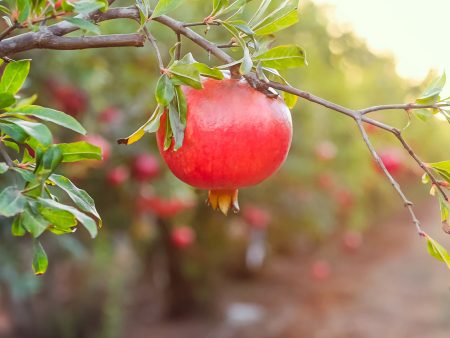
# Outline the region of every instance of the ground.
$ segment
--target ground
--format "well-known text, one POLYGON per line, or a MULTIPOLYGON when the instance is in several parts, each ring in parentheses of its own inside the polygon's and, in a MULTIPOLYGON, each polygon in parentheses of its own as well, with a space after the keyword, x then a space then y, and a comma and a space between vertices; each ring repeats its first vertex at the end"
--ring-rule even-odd
MULTIPOLYGON (((156 323, 148 320, 147 315, 135 316, 131 327, 126 328, 127 337, 134 338, 154 337, 175 338, 302 338, 377 338, 381 335, 385 338, 450 338, 450 273, 443 264, 427 255, 425 241, 416 234, 406 212, 401 212, 398 216, 374 226, 364 236, 363 246, 355 252, 343 252, 340 241, 333 242, 324 249, 311 255, 298 252, 288 256, 272 257, 258 279, 226 282, 220 296, 223 312, 222 318, 208 319, 198 317, 182 320, 156 323), (331 274, 329 278, 318 281, 311 276, 311 264, 318 259, 327 259, 331 265, 331 274)), ((425 230, 448 247, 450 240, 439 228, 439 214, 434 204, 426 202, 418 208, 425 230)))

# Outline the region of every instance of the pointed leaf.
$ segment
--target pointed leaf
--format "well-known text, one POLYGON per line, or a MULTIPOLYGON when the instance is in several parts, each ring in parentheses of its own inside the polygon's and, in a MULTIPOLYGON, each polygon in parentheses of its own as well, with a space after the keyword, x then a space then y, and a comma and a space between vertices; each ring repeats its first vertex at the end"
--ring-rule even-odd
POLYGON ((152 17, 152 18, 160 16, 165 14, 177 8, 184 1, 182 0, 159 0, 153 12, 152 17))
POLYGON ((30 67, 30 60, 21 60, 19 61, 15 61, 11 62, 6 66, 1 79, 0 86, 0 92, 7 92, 12 94, 16 94, 20 89, 25 81, 25 80, 28 75, 30 67))
POLYGON ((6 217, 10 217, 22 212, 24 210, 26 203, 26 198, 22 194, 17 188, 13 186, 9 186, 3 190, 0 194, 0 215, 6 217))
POLYGON ((61 162, 76 162, 89 159, 100 160, 102 159, 102 151, 99 147, 84 141, 80 141, 78 142, 57 144, 56 146, 61 150, 63 158, 61 162))
POLYGON ((286 13, 282 13, 281 15, 273 17, 272 20, 268 20, 264 22, 257 28, 253 28, 255 35, 269 35, 289 27, 295 24, 299 21, 297 9, 293 9, 286 13))
POLYGON ((305 51, 300 47, 295 45, 281 45, 283 46, 278 46, 267 51, 254 57, 253 59, 261 62, 262 66, 267 67, 278 69, 284 69, 298 67, 306 65, 305 51))
POLYGON ((100 34, 100 28, 94 23, 88 20, 82 18, 74 17, 67 17, 63 19, 73 24, 83 30, 97 34, 100 34))
POLYGON ((34 253, 32 266, 34 271, 35 275, 41 275, 45 273, 47 269, 48 265, 48 259, 46 253, 41 244, 39 241, 35 241, 34 244, 34 253))
POLYGON ((437 102, 439 100, 439 96, 446 82, 446 76, 445 71, 439 78, 435 79, 419 98, 416 101, 417 103, 422 104, 429 104, 437 102))
POLYGON ((164 107, 168 105, 173 98, 175 93, 174 92, 174 87, 171 80, 170 79, 167 75, 168 74, 163 74, 158 80, 155 93, 156 101, 164 107))
POLYGON ((56 124, 72 130, 80 134, 85 135, 86 131, 78 121, 71 116, 64 113, 56 110, 35 105, 30 105, 24 106, 9 112, 16 114, 16 115, 33 116, 42 120, 54 123, 56 124))

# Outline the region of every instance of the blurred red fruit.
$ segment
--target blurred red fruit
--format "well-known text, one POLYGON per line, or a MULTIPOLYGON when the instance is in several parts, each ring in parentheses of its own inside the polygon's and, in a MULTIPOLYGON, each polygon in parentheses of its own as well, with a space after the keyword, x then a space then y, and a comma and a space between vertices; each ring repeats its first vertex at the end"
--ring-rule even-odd
POLYGON ((106 124, 110 124, 118 121, 122 115, 120 110, 117 108, 113 106, 106 108, 99 113, 98 120, 101 122, 106 124))
POLYGON ((104 138, 102 136, 93 134, 94 135, 89 135, 84 137, 85 141, 94 145, 102 149, 102 157, 103 161, 107 161, 109 159, 110 155, 110 151, 111 151, 109 142, 104 138))
POLYGON ((113 186, 118 186, 122 184, 126 181, 128 180, 129 174, 127 168, 123 166, 119 166, 110 170, 107 175, 107 182, 113 186))
POLYGON ((378 131, 378 127, 375 126, 371 124, 367 124, 365 127, 366 132, 370 134, 373 134, 377 132, 378 131))
POLYGON ((336 194, 336 202, 340 207, 344 209, 348 209, 352 207, 353 205, 354 200, 353 195, 351 191, 346 189, 340 189, 336 194))
POLYGON ((57 105, 58 109, 70 115, 75 117, 79 117, 86 111, 88 103, 88 98, 86 93, 80 89, 70 85, 64 85, 55 80, 47 80, 47 87, 54 100, 56 105, 57 105))
POLYGON ((158 175, 160 171, 160 166, 158 161, 156 157, 151 154, 140 154, 133 160, 131 168, 133 178, 139 181, 148 181, 152 179, 158 175))
MULTIPOLYGON (((390 174, 396 174, 402 169, 403 165, 400 152, 396 149, 385 149, 379 153, 380 158, 386 168, 390 174)), ((377 168, 379 168, 378 165, 377 168)))
POLYGON ((310 271, 313 279, 319 281, 323 281, 328 279, 331 275, 331 270, 330 266, 328 262, 323 260, 318 260, 314 262, 313 263, 310 271))
POLYGON ((325 190, 329 190, 333 189, 335 185, 334 182, 334 178, 331 174, 327 173, 322 174, 318 175, 317 180, 319 187, 325 190))
POLYGON ((362 238, 361 233, 353 231, 349 231, 345 232, 342 238, 342 244, 344 249, 350 251, 354 251, 360 248, 362 244, 362 238))
POLYGON ((243 217, 246 223, 255 228, 266 229, 271 219, 270 215, 268 211, 260 207, 247 205, 247 206, 243 208, 243 217))
POLYGON ((322 161, 327 161, 331 160, 335 158, 337 153, 337 148, 333 142, 326 140, 322 141, 316 145, 315 150, 315 154, 318 159, 322 161))
POLYGON ((146 197, 141 195, 139 195, 137 202, 137 208, 139 212, 150 212, 159 217, 164 218, 172 217, 185 210, 190 208, 194 206, 194 203, 190 201, 187 201, 175 198, 169 199, 161 199, 155 196, 146 197))
POLYGON ((178 248, 183 249, 188 247, 192 245, 195 239, 195 234, 191 227, 185 226, 178 226, 173 229, 172 228, 171 237, 171 241, 174 246, 178 248))

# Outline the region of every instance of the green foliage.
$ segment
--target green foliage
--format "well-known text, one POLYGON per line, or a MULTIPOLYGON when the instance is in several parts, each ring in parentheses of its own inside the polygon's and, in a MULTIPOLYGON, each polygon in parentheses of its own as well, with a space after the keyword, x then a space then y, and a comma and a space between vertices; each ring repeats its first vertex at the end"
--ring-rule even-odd
MULTIPOLYGON (((15 176, 15 182, 3 188, 0 194, 0 215, 7 218, 13 217, 11 229, 13 236, 24 236, 27 232, 34 238, 40 237, 46 230, 59 235, 72 232, 79 221, 94 238, 97 233, 97 223, 101 227, 101 220, 91 197, 83 190, 77 188, 68 178, 55 174, 62 162, 77 162, 88 159, 101 159, 101 153, 99 148, 84 141, 69 143, 53 144, 53 135, 49 128, 39 121, 47 121, 83 135, 87 132, 74 118, 59 111, 27 103, 35 100, 17 100, 3 101, 2 109, 5 111, 0 113, 0 145, 5 162, 1 162, 0 171, 3 175, 15 176), (54 194, 57 189, 66 192, 77 208, 61 203, 54 194), (11 156, 7 148, 15 150, 15 156, 11 156)), ((0 84, 0 90, 16 95, 25 81, 30 67, 30 61, 21 61, 11 62, 6 66, 0 84)), ((47 267, 47 257, 41 244, 34 244, 33 269, 37 275, 44 273, 47 267)))
POLYGON ((427 243, 427 249, 429 254, 433 257, 440 261, 445 263, 448 268, 450 269, 450 256, 446 249, 435 240, 430 237, 429 235, 425 234, 424 235, 425 239, 426 237, 427 243))

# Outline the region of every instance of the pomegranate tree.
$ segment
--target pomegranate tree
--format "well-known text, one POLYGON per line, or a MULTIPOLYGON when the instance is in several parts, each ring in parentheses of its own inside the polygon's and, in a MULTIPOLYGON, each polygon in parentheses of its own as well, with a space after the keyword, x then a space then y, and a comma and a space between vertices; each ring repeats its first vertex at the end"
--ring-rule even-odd
POLYGON ((158 146, 161 154, 170 169, 179 179, 192 186, 209 190, 208 201, 212 208, 227 214, 231 207, 236 213, 239 209, 238 200, 238 189, 254 185, 264 180, 274 173, 285 160, 291 143, 292 133, 292 123, 289 109, 281 98, 271 98, 253 88, 244 80, 231 79, 217 80, 209 78, 202 80, 203 89, 199 89, 183 86, 182 90, 186 98, 187 108, 187 120, 182 147, 174 151, 174 140, 168 149, 164 150, 164 142, 166 135, 166 112, 162 115, 157 137, 158 146))

